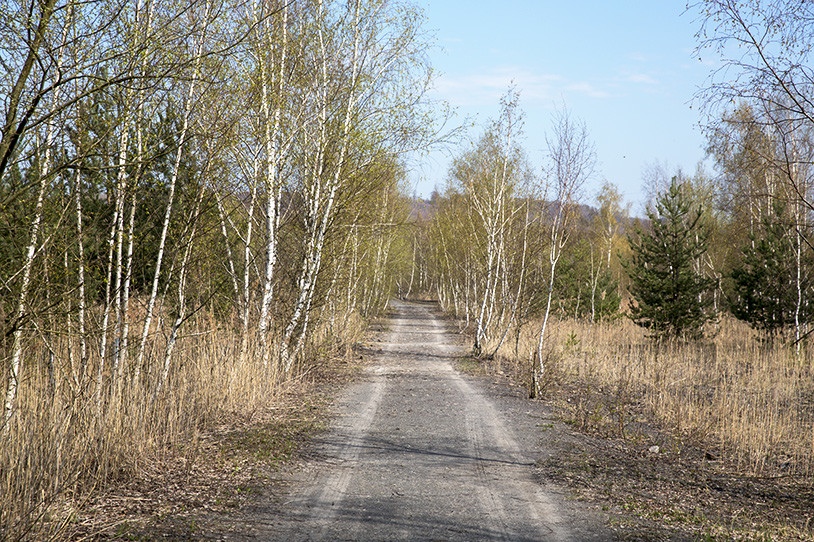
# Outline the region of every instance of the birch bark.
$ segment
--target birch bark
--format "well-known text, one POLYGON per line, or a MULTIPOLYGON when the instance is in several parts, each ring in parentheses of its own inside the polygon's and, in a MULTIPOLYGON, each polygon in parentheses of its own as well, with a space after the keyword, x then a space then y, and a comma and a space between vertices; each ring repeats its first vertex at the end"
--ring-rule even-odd
MULTIPOLYGON (((325 27, 320 26, 318 30, 320 57, 320 101, 318 150, 311 174, 307 222, 312 225, 298 281, 298 294, 293 313, 283 333, 281 352, 285 375, 290 373, 294 360, 291 341, 301 342, 297 336, 304 336, 307 332, 307 314, 310 310, 317 278, 321 266, 323 246, 328 227, 333 217, 336 195, 343 181, 345 161, 349 145, 349 137, 354 110, 356 106, 360 68, 361 23, 360 19, 361 1, 357 0, 353 3, 352 27, 353 37, 352 53, 349 62, 350 76, 347 84, 346 95, 342 109, 344 114, 338 143, 339 147, 332 172, 325 172, 325 158, 329 143, 329 98, 332 90, 329 72, 328 38, 325 27)), ((324 19, 324 3, 319 0, 320 20, 324 19)))
POLYGON ((134 376, 134 384, 138 385, 139 377, 143 364, 147 341, 151 326, 157 298, 166 242, 170 224, 181 162, 187 141, 190 121, 193 110, 196 85, 199 81, 202 55, 210 23, 210 16, 212 8, 212 1, 208 0, 205 7, 203 28, 194 45, 194 65, 184 102, 182 127, 179 134, 178 145, 175 156, 170 177, 169 190, 156 259, 150 296, 148 302, 146 314, 142 329, 134 376))
POLYGON ((569 218, 579 197, 582 187, 593 174, 596 163, 596 154, 584 123, 580 121, 574 122, 567 110, 562 110, 555 115, 552 134, 547 139, 548 156, 550 173, 555 183, 556 202, 550 230, 549 265, 549 278, 545 309, 536 349, 536 361, 532 370, 532 397, 537 397, 541 391, 541 381, 545 368, 543 349, 545 337, 551 310, 556 268, 563 249, 569 238, 569 218))
POLYGON ((168 378, 173 354, 181 326, 186 318, 186 284, 188 269, 188 264, 195 240, 199 213, 204 194, 204 189, 200 187, 194 208, 187 222, 190 226, 190 231, 186 239, 186 245, 180 266, 177 293, 178 308, 176 318, 172 326, 165 350, 163 366, 160 376, 152 397, 153 403, 160 394, 168 378))
POLYGON ((256 16, 263 18, 262 26, 263 30, 262 47, 279 50, 279 60, 273 57, 269 66, 262 50, 258 55, 261 81, 262 101, 261 105, 264 125, 264 139, 266 155, 264 184, 266 192, 266 232, 267 236, 266 253, 266 264, 258 330, 262 358, 264 367, 268 368, 270 356, 269 333, 274 281, 274 269, 277 258, 277 233, 279 214, 278 191, 280 187, 278 178, 283 85, 285 73, 288 33, 288 3, 282 9, 280 26, 281 44, 274 48, 271 16, 256 5, 255 10, 256 16))
MULTIPOLYGON (((45 144, 45 153, 31 226, 30 235, 23 262, 21 283, 13 325, 12 352, 9 369, 4 407, 4 432, 8 431, 10 421, 14 411, 19 386, 23 355, 24 323, 27 313, 27 305, 30 292, 32 270, 38 247, 40 230, 42 223, 45 192, 51 178, 51 148, 55 135, 55 127, 53 123, 48 123, 45 144)), ((0 143, 0 179, 2 179, 8 159, 19 140, 26 118, 21 121, 21 125, 15 127, 20 99, 27 80, 33 68, 40 46, 44 40, 55 6, 55 0, 48 0, 40 5, 40 17, 33 41, 30 45, 27 57, 8 99, 6 118, 0 143)), ((68 28, 66 23, 63 34, 57 64, 58 70, 62 63, 68 28)), ((51 110, 55 112, 59 98, 59 89, 54 92, 51 110)))

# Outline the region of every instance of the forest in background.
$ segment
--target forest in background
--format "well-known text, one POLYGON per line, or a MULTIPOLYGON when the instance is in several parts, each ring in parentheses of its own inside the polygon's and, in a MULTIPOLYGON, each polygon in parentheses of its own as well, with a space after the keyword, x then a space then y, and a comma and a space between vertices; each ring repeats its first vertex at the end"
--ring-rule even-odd
POLYGON ((542 170, 531 165, 522 146, 523 114, 517 91, 506 92, 499 116, 454 158, 447 187, 424 203, 405 195, 410 157, 443 141, 444 109, 426 98, 433 77, 425 55, 431 44, 420 11, 406 3, 378 0, 229 1, 17 0, 0 6, 3 118, 0 151, 0 313, 4 408, 0 457, 0 539, 60 537, 90 494, 138 470, 158 450, 191 442, 225 416, 249 412, 275 400, 293 379, 358 342, 365 323, 385 311, 390 296, 431 296, 460 321, 476 357, 512 359, 526 376, 530 396, 540 396, 553 379, 569 373, 640 398, 655 414, 679 430, 712 440, 755 473, 783 472, 811 479, 814 449, 810 336, 812 312, 811 164, 814 148, 808 49, 814 15, 792 2, 763 2, 747 8, 721 0, 693 5, 701 15, 700 46, 718 51, 731 71, 715 71, 704 94, 712 172, 649 171, 647 218, 634 218, 614 185, 607 182, 598 195, 585 194, 586 183, 599 175, 589 127, 566 108, 553 114, 542 170), (727 61, 735 41, 748 52, 727 61))

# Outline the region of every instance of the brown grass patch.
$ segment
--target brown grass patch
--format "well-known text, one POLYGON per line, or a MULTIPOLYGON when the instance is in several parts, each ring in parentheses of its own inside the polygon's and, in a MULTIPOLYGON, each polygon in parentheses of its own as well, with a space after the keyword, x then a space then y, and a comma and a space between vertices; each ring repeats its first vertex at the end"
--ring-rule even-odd
POLYGON ((189 324, 173 362, 167 383, 159 393, 154 393, 163 347, 160 334, 154 337, 140 384, 136 387, 131 365, 118 382, 108 366, 91 357, 86 378, 74 378, 75 368, 68 366, 70 342, 52 344, 57 362, 55 375, 43 365, 30 362, 49 355, 42 345, 32 344, 12 423, 7 426, 0 455, 0 540, 98 539, 125 540, 163 538, 197 539, 203 527, 201 522, 221 517, 246 503, 279 468, 297 457, 308 437, 324 424, 327 383, 348 378, 356 371, 353 346, 364 330, 360 318, 343 319, 340 326, 325 325, 315 329, 292 378, 282 379, 274 362, 265 367, 255 350, 240 358, 240 337, 207 318, 189 324), (104 380, 100 400, 95 376, 101 367, 104 380))
MULTIPOLYGON (((545 477, 571 486, 579 497, 605 505, 614 515, 620 536, 627 539, 808 540, 814 538, 814 377, 810 353, 769 347, 757 340, 751 330, 737 321, 723 320, 714 338, 704 343, 667 345, 657 349, 629 320, 595 325, 569 320, 556 322, 546 343, 545 399, 555 409, 560 419, 586 436, 582 448, 561 454, 540 466, 545 477)), ((529 352, 535 344, 532 325, 522 333, 517 354, 513 345, 503 345, 495 360, 480 362, 492 373, 501 372, 530 387, 529 352)))

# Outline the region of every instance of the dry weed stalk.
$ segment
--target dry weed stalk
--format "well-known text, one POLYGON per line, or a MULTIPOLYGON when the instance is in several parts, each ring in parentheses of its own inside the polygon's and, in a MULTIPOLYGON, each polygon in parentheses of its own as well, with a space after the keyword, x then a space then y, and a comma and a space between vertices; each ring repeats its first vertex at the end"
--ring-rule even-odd
MULTIPOLYGON (((721 322, 714 338, 702 343, 675 343, 657 346, 646 339, 642 330, 627 320, 593 325, 569 319, 556 322, 549 342, 558 373, 606 390, 625 390, 628 396, 619 400, 640 401, 652 415, 677 432, 714 446, 731 458, 746 472, 760 476, 814 476, 814 371, 810 354, 804 351, 799 355, 792 349, 764 344, 745 324, 728 318, 721 322)), ((504 346, 498 354, 508 359, 527 360, 535 341, 529 332, 524 334, 516 357, 513 347, 504 346)))
MULTIPOLYGON (((120 386, 112 381, 109 362, 104 369, 101 409, 97 403, 96 376, 100 363, 97 349, 90 355, 86 377, 78 377, 69 363, 69 349, 77 344, 66 336, 51 343, 49 348, 41 342, 27 344, 27 357, 40 362, 30 364, 20 384, 20 400, 0 448, 0 540, 41 540, 62 538, 88 498, 116 480, 126 480, 150 469, 155 456, 173 450, 193 450, 201 434, 227 419, 249 419, 254 412, 273 406, 287 386, 275 363, 265 367, 255 344, 242 358, 240 334, 216 325, 214 320, 201 316, 189 324, 166 384, 158 395, 153 393, 159 375, 165 347, 163 336, 155 335, 145 367, 145 374, 136 388, 131 370, 120 386), (50 371, 46 359, 57 360, 50 371)), ((316 360, 345 351, 362 333, 362 320, 353 316, 335 319, 342 325, 321 325, 307 344, 305 360, 316 360)), ((187 457, 188 465, 196 458, 187 457)))

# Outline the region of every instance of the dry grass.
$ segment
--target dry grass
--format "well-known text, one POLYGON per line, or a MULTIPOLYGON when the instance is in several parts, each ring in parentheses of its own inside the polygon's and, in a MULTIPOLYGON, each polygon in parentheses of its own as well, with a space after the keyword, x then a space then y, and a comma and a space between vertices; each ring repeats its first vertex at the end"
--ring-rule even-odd
MULTIPOLYGON (((621 540, 768 540, 798 541, 814 539, 814 384, 811 354, 763 345, 748 327, 730 320, 721 322, 713 339, 697 344, 670 344, 657 349, 646 338, 642 330, 626 320, 596 325, 567 320, 555 322, 547 339, 543 398, 557 418, 577 429, 572 444, 538 464, 541 477, 569 488, 577 499, 590 501, 607 513, 610 526, 621 540)), ((516 343, 504 345, 495 360, 478 363, 482 371, 503 373, 530 387, 529 353, 537 345, 533 333, 538 322, 531 322, 516 343)))
MULTIPOLYGON (((670 344, 657 347, 646 339, 642 330, 627 320, 594 325, 570 320, 556 322, 547 343, 548 357, 544 382, 572 378, 603 390, 619 403, 634 402, 672 431, 708 445, 710 454, 726 456, 743 472, 761 476, 795 476, 810 480, 814 475, 814 371, 810 354, 804 351, 799 354, 785 347, 769 347, 759 341, 748 327, 739 322, 727 319, 721 322, 713 339, 697 344, 670 344)), ((498 356, 526 361, 534 344, 534 324, 523 330, 516 356, 513 344, 503 345, 498 356)), ((637 420, 624 418, 625 410, 608 403, 604 409, 622 435, 637 420)), ((576 405, 574 409, 578 424, 589 424, 592 413, 576 405)))
MULTIPOLYGON (((116 531, 115 521, 103 514, 88 524, 87 509, 112 488, 144 478, 158 479, 157 469, 188 470, 199 461, 205 442, 219 426, 246 423, 278 408, 295 381, 282 379, 273 362, 265 368, 254 350, 241 359, 239 336, 204 316, 188 324, 175 355, 167 385, 153 397, 164 353, 163 334, 154 337, 139 385, 133 384, 133 366, 128 367, 121 379, 113 381, 109 365, 105 367, 101 401, 97 401, 96 380, 100 362, 97 354, 90 355, 87 378, 75 378, 76 368, 70 366, 69 348, 77 346, 65 336, 51 342, 50 351, 43 342, 28 344, 24 377, 20 383, 16 412, 4 430, 0 457, 0 540, 39 540, 62 539, 78 529, 86 534, 116 531), (47 367, 53 351, 52 371, 47 367)), ((342 325, 326 325, 315 329, 297 375, 308 375, 324 357, 341 355, 362 333, 362 321, 355 317, 338 319, 342 325)), ((258 448, 257 453, 289 454, 289 442, 257 441, 258 436, 248 433, 228 445, 258 448)), ((282 429, 292 435, 297 432, 287 426, 282 429)))

